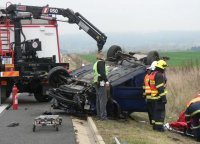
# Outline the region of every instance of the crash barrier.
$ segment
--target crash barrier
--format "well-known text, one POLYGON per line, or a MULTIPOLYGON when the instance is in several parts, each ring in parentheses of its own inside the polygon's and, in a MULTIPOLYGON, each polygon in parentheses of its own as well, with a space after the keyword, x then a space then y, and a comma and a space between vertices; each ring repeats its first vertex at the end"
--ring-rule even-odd
POLYGON ((12 91, 12 106, 13 110, 18 110, 18 95, 17 94, 19 90, 18 89, 16 86, 17 85, 14 85, 12 91))

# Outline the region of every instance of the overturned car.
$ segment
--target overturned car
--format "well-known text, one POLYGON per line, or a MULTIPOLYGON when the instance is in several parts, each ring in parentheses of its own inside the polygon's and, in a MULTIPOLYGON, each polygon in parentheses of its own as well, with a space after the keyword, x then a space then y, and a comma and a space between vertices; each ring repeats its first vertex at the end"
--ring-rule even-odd
MULTIPOLYGON (((108 96, 107 111, 108 115, 114 117, 120 117, 123 112, 129 113, 136 112, 147 112, 145 100, 143 96, 143 80, 146 72, 146 68, 154 61, 160 59, 159 55, 157 51, 150 51, 147 55, 131 52, 127 53, 123 52, 120 46, 114 45, 109 48, 107 52, 107 63, 109 72, 108 75, 108 79, 110 83, 110 88, 107 92, 108 96)), ((85 113, 95 113, 95 109, 96 95, 95 90, 93 86, 93 65, 91 64, 80 68, 76 70, 69 74, 63 67, 56 67, 49 72, 48 80, 50 84, 53 88, 49 90, 49 96, 54 97, 53 108, 56 108, 73 111, 77 111, 85 113)))

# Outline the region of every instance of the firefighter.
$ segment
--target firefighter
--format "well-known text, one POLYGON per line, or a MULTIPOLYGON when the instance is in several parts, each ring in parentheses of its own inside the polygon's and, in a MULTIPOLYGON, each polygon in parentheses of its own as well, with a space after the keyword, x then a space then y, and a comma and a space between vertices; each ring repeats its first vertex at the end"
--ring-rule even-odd
POLYGON ((149 77, 151 73, 155 70, 155 67, 157 63, 157 61, 153 61, 155 62, 152 62, 151 66, 147 68, 146 74, 144 78, 144 87, 143 85, 144 91, 144 96, 146 100, 147 104, 148 115, 149 117, 150 124, 152 124, 152 102, 150 98, 151 96, 151 90, 149 84, 149 77))
POLYGON ((194 98, 190 101, 188 102, 186 111, 185 112, 185 116, 188 128, 188 131, 192 131, 192 133, 193 133, 196 140, 199 141, 200 141, 200 121, 199 123, 200 117, 200 94, 198 94, 196 98, 194 98))
POLYGON ((96 62, 93 66, 94 81, 94 85, 96 90, 96 106, 97 118, 102 120, 106 120, 107 118, 106 105, 108 100, 107 95, 106 89, 109 87, 109 83, 107 77, 108 72, 107 68, 108 68, 105 63, 104 57, 102 52, 98 52, 96 56, 97 61, 96 62))
POLYGON ((158 130, 156 131, 164 132, 163 123, 164 125, 165 113, 165 104, 167 103, 166 94, 166 82, 167 80, 165 74, 165 70, 167 66, 167 63, 163 60, 159 60, 156 65, 155 71, 150 74, 149 79, 149 83, 151 91, 151 95, 149 98, 152 102, 152 120, 153 130, 158 130))

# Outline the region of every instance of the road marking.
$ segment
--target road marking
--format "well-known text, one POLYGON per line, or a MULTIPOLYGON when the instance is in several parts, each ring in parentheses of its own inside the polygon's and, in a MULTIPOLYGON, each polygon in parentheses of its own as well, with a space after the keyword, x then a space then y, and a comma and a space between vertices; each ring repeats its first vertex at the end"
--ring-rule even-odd
POLYGON ((5 110, 8 105, 9 104, 4 104, 0 106, 0 114, 5 110))

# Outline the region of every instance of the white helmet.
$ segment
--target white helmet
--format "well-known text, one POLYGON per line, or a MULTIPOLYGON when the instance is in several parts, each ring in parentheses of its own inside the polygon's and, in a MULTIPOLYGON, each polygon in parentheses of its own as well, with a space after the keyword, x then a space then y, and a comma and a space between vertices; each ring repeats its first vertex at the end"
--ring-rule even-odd
POLYGON ((153 61, 151 65, 148 69, 153 70, 151 71, 155 70, 157 63, 157 61, 153 61))

